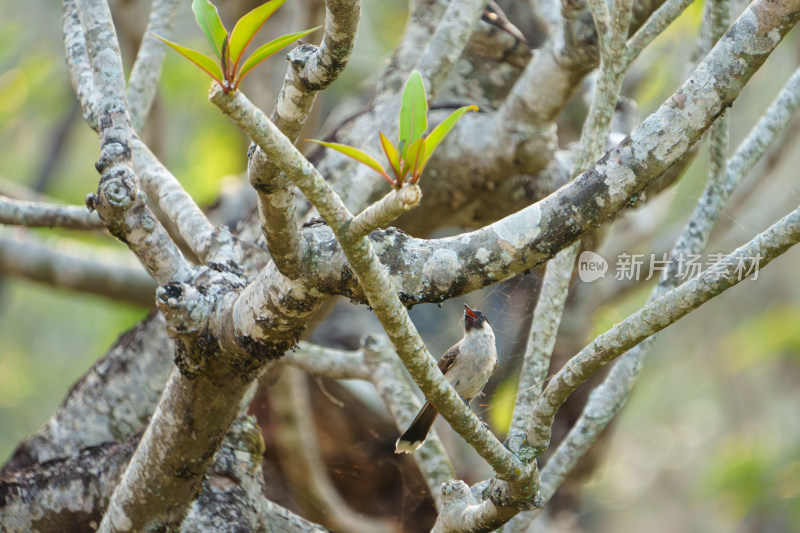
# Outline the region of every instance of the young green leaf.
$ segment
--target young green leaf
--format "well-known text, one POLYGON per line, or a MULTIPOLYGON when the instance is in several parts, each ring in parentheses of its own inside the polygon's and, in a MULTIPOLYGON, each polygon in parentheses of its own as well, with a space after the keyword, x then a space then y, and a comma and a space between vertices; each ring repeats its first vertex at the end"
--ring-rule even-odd
POLYGON ((390 141, 383 133, 379 132, 381 145, 397 179, 401 181, 403 177, 401 173, 401 161, 397 151, 390 141))
POLYGON ((212 46, 217 57, 221 57, 221 53, 224 41, 227 37, 227 32, 220 18, 216 7, 208 0, 193 0, 192 7, 197 23, 203 31, 212 46))
POLYGON ((411 182, 415 184, 419 179, 422 169, 423 162, 426 156, 426 140, 423 138, 419 138, 409 146, 406 158, 407 168, 411 169, 412 178, 411 182))
POLYGON ((224 77, 219 65, 211 58, 199 52, 182 46, 167 40, 157 35, 152 34, 178 52, 208 74, 224 88, 223 81, 224 77))
POLYGON ((236 86, 238 87, 238 83, 255 67, 281 49, 285 47, 318 29, 318 27, 291 34, 285 35, 263 45, 253 52, 247 59, 242 66, 238 77, 236 86))
POLYGON ((460 107, 444 120, 426 137, 427 151, 425 158, 423 160, 422 165, 423 169, 433 153, 438 146, 455 125, 460 118, 468 111, 478 111, 478 106, 474 105, 460 107))
POLYGON ((231 33, 230 44, 230 56, 235 67, 238 67, 243 54, 255 35, 271 15, 280 7, 284 4, 286 0, 271 0, 252 10, 237 21, 236 25, 231 33))
POLYGON ((371 168, 382 175, 390 184, 394 185, 394 183, 388 175, 380 163, 367 153, 361 150, 351 146, 336 143, 332 143, 310 139, 305 141, 315 143, 335 150, 371 168))
POLYGON ((410 75, 405 87, 401 100, 400 121, 400 131, 399 142, 404 143, 401 153, 404 158, 412 143, 421 138, 427 128, 427 104, 425 88, 420 72, 415 69, 410 75))

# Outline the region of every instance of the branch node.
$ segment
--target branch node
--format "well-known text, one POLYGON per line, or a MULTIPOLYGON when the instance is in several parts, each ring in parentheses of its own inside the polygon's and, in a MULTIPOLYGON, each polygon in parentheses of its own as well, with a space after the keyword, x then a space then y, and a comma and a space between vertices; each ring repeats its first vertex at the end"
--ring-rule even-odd
POLYGON ((101 153, 99 158, 95 165, 96 170, 101 174, 109 167, 118 163, 130 161, 131 155, 130 151, 126 144, 122 141, 117 139, 112 139, 102 145, 101 149, 101 153))
MULTIPOLYGON (((103 175, 96 200, 115 210, 126 210, 139 199, 136 183, 136 178, 131 169, 126 165, 115 165, 105 170, 103 175)), ((97 201, 95 201, 95 206, 97 206, 97 201)))
POLYGON ((95 212, 96 208, 96 204, 97 198, 95 194, 93 193, 88 193, 85 198, 85 204, 89 212, 95 212))
POLYGON ((290 51, 286 54, 286 58, 294 69, 299 72, 303 69, 309 60, 317 53, 318 47, 315 45, 308 43, 303 43, 290 51))
POLYGON ((441 487, 442 499, 443 505, 461 500, 465 500, 472 504, 477 503, 470 490, 469 486, 463 480, 453 480, 442 483, 441 487))
POLYGON ((156 292, 156 302, 167 322, 170 329, 177 335, 183 335, 197 332, 207 327, 210 312, 210 308, 206 297, 197 288, 190 284, 171 282, 158 288, 156 292))

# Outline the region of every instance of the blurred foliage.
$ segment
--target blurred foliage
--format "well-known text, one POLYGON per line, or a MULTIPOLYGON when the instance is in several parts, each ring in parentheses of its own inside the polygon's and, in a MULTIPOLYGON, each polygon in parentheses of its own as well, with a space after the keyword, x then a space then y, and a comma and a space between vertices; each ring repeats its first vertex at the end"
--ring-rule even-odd
MULTIPOLYGON (((511 423, 515 406, 516 398, 518 394, 518 376, 513 376, 503 381, 495 390, 489 401, 487 417, 493 432, 500 438, 506 434, 511 423)), ((476 409, 477 413, 481 409, 476 409)))
POLYGON ((761 314, 751 318, 721 339, 718 350, 722 353, 732 354, 725 363, 730 372, 746 371, 753 365, 764 365, 772 363, 786 357, 793 358, 800 363, 800 308, 787 306, 768 310, 761 314))

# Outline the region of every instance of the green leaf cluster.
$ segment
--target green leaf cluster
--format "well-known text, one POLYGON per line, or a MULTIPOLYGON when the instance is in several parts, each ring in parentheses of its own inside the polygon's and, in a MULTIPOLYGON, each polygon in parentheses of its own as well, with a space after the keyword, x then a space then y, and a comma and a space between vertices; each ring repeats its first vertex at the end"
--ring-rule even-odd
POLYGON ((412 184, 418 183, 422 172, 435 150, 463 115, 468 111, 477 111, 478 107, 474 105, 461 107, 452 113, 426 136, 424 135, 428 127, 427 116, 428 110, 427 97, 422 77, 415 69, 409 76, 402 96, 399 123, 399 138, 397 144, 393 144, 383 133, 379 132, 381 146, 385 154, 394 178, 390 177, 386 169, 374 158, 360 149, 346 145, 315 140, 310 141, 338 151, 378 172, 395 188, 400 189, 409 177, 412 184))
POLYGON ((259 64, 281 49, 298 40, 319 28, 314 28, 282 36, 267 43, 258 48, 245 59, 244 54, 256 34, 270 17, 287 0, 272 0, 254 9, 238 20, 232 32, 228 32, 221 20, 217 8, 208 0, 193 0, 192 7, 197 22, 211 44, 217 60, 199 52, 182 46, 156 35, 155 36, 181 54, 213 78, 226 93, 237 89, 242 80, 259 64))

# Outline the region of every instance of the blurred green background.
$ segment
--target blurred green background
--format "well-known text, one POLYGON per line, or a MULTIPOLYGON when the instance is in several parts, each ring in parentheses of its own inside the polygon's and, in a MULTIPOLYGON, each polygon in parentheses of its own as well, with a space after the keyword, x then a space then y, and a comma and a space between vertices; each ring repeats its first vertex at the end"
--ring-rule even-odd
MULTIPOLYGON (((585 485, 581 512, 556 523, 563 530, 677 532, 800 531, 800 268, 800 249, 793 249, 761 272, 759 279, 740 284, 661 334, 637 388, 617 423, 601 465, 585 485)), ((59 3, 0 0, 0 180, 26 185, 62 202, 78 204, 96 188, 97 137, 74 113, 74 100, 64 67, 59 3), (45 172, 46 155, 63 129, 67 135, 50 172, 45 172)), ((0 461, 8 457, 18 441, 36 430, 52 413, 69 388, 121 333, 145 316, 146 309, 2 277, 0 295, 0 461)), ((206 99, 207 81, 202 73, 173 53, 167 54, 157 105, 160 116, 156 130, 145 133, 157 141, 157 153, 201 205, 213 203, 226 177, 244 172, 246 141, 206 99)), ((747 241, 800 203, 800 154, 796 119, 776 155, 756 167, 723 213, 709 250, 724 253, 747 241)), ((365 0, 363 21, 354 57, 345 73, 322 98, 318 120, 322 132, 370 98, 370 88, 398 40, 406 15, 402 1, 365 0)), ((626 81, 625 93, 637 100, 643 117, 656 108, 684 77, 702 13, 702 2, 697 2, 637 60, 626 81)), ((737 145, 799 63, 798 38, 794 30, 750 83, 731 110, 731 148, 737 145)), ((628 252, 666 251, 703 190, 708 160, 703 148, 680 183, 655 201, 666 215, 649 248, 628 252)), ((595 335, 622 319, 644 301, 651 288, 643 286, 615 304, 598 310, 592 318, 595 335)), ((500 433, 505 429, 512 408, 515 386, 512 379, 490 399, 488 418, 500 433)), ((51 243, 66 237, 90 246, 126 253, 124 247, 93 235, 37 230, 37 236, 51 243)), ((180 10, 176 41, 200 48, 204 45, 186 2, 180 10)), ((261 68, 267 72, 265 100, 278 89, 284 67, 281 53, 261 68)), ((498 338, 509 340, 522 320, 518 310, 499 317, 498 338)), ((148 2, 115 1, 115 11, 133 19, 148 2)), ((451 340, 431 336, 425 340, 438 350, 446 348, 451 340)))

